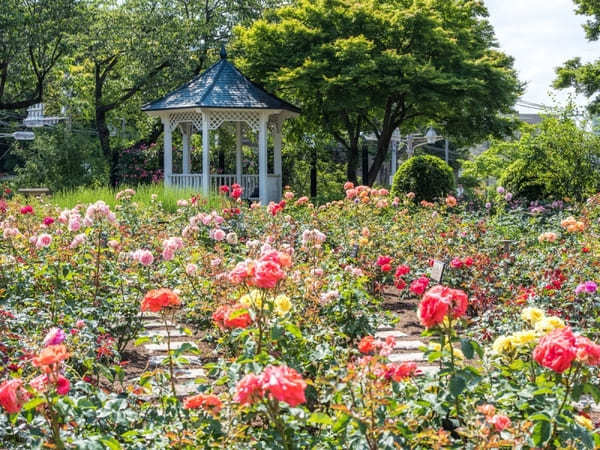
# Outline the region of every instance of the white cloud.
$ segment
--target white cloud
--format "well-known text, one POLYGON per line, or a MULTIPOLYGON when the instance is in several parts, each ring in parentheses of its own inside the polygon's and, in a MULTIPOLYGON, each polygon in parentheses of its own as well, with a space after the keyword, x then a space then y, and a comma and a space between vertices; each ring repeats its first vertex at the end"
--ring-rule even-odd
MULTIPOLYGON (((559 101, 564 101, 569 94, 564 91, 553 91, 551 86, 555 76, 555 69, 569 59, 578 56, 585 61, 591 61, 600 58, 600 43, 589 43, 581 26, 587 18, 575 14, 573 0, 485 0, 501 49, 515 58, 515 65, 521 80, 528 84, 523 98, 531 102, 554 105, 553 95, 559 101)), ((578 103, 585 104, 585 98, 578 98, 578 103)))

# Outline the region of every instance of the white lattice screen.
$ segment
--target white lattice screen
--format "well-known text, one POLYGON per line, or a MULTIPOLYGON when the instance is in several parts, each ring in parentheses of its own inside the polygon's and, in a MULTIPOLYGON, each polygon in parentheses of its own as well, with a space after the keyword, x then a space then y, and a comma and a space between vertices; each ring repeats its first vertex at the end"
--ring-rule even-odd
POLYGON ((169 121, 172 131, 181 123, 191 123, 199 132, 202 128, 202 113, 191 112, 183 112, 173 113, 169 114, 169 121))
POLYGON ((210 130, 218 129, 224 122, 245 122, 251 128, 256 131, 258 131, 260 124, 260 112, 227 110, 222 111, 211 111, 208 113, 209 127, 210 130))

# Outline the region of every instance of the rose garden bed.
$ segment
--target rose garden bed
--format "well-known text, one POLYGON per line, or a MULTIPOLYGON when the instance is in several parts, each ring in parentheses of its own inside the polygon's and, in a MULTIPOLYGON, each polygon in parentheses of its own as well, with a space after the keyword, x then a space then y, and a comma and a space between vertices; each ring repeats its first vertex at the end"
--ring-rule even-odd
POLYGON ((598 238, 600 209, 596 197, 583 204, 524 205, 499 199, 490 210, 446 199, 436 203, 415 203, 410 196, 393 199, 387 191, 346 185, 346 199, 317 207, 287 191, 284 203, 248 207, 225 195, 226 209, 206 211, 195 198, 181 200, 177 213, 167 213, 158 201, 143 209, 136 204, 133 190, 120 193, 115 209, 101 202, 61 211, 48 200, 25 205, 20 199, 0 200, 0 406, 0 447, 23 448, 258 448, 371 449, 453 447, 593 447, 600 442, 590 401, 600 401, 599 372, 597 268, 600 262, 598 238), (380 326, 400 329, 413 338, 422 332, 426 359, 440 370, 421 373, 415 363, 389 362, 395 340, 372 337, 380 326), (202 373, 183 396, 175 387, 176 371, 189 364, 191 355, 202 373), (171 345, 158 366, 149 364, 148 344, 171 345), (448 262, 441 287, 430 279, 433 259, 448 262), (160 333, 148 333, 147 310, 152 314, 160 333))

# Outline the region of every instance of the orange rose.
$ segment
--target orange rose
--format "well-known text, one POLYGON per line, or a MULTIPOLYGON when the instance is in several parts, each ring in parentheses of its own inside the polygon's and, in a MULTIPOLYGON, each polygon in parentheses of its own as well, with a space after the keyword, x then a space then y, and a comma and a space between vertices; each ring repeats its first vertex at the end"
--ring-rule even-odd
POLYGON ((45 366, 49 366, 67 359, 70 355, 67 351, 66 346, 62 345, 51 345, 43 349, 39 354, 39 355, 33 358, 33 365, 37 367, 45 366))
POLYGON ((164 308, 181 306, 181 301, 177 295, 171 289, 165 288, 154 290, 150 290, 145 296, 141 304, 141 311, 159 312, 164 308))

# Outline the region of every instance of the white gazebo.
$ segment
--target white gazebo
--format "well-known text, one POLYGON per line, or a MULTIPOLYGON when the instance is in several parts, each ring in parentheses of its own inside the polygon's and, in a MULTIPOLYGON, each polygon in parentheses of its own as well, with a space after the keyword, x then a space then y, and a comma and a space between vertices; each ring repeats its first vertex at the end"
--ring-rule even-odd
POLYGON ((298 108, 265 91, 248 79, 229 61, 223 47, 220 60, 205 72, 179 88, 161 98, 143 106, 142 110, 150 115, 161 117, 164 129, 164 186, 200 188, 205 195, 222 185, 241 184, 246 198, 257 197, 263 205, 271 201, 280 201, 282 190, 281 135, 283 123, 286 119, 297 116, 300 112, 298 108), (235 126, 236 138, 236 174, 211 174, 209 159, 210 144, 209 131, 219 129, 224 123, 231 123, 235 126), (242 174, 242 134, 247 130, 258 133, 258 175, 242 174), (201 132, 203 148, 201 173, 193 173, 191 165, 190 139, 193 132, 201 132), (182 173, 174 174, 172 168, 172 134, 178 128, 182 134, 183 148, 182 173), (269 129, 273 137, 273 173, 268 173, 268 135, 269 129))

